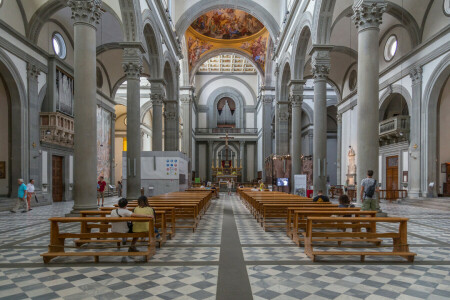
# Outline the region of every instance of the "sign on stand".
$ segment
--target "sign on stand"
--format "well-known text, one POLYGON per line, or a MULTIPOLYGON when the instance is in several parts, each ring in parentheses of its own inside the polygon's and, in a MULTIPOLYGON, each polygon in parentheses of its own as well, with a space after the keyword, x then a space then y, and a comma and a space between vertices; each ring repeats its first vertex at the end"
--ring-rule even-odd
POLYGON ((295 195, 300 195, 298 196, 306 197, 307 195, 307 175, 301 174, 296 174, 298 175, 294 175, 294 179, 295 195))

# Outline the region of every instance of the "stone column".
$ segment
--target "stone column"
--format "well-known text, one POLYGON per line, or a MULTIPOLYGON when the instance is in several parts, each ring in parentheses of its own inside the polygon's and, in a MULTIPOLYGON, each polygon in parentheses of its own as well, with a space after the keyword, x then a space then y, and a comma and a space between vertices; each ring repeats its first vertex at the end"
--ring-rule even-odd
POLYGON ((342 185, 341 171, 342 151, 342 114, 338 112, 337 117, 337 185, 342 185))
POLYGON ((327 163, 326 159, 327 155, 327 107, 326 103, 327 99, 327 77, 329 73, 330 65, 330 60, 329 53, 332 47, 328 46, 317 45, 313 47, 311 52, 312 58, 312 68, 314 76, 314 118, 313 151, 313 183, 314 195, 317 195, 318 191, 322 190, 324 194, 328 191, 326 189, 327 181, 327 163))
POLYGON ((35 181, 36 190, 41 190, 40 169, 39 165, 41 158, 39 153, 40 149, 40 130, 39 132, 40 124, 40 110, 39 103, 38 77, 40 73, 39 69, 34 65, 29 62, 27 66, 28 104, 28 135, 29 139, 28 143, 30 148, 29 155, 29 172, 24 180, 34 179, 35 181))
POLYGON ((275 137, 276 141, 276 151, 275 151, 277 155, 285 155, 289 154, 289 103, 288 99, 283 99, 285 100, 277 101, 276 120, 276 133, 275 137))
POLYGON ((127 168, 127 199, 131 200, 135 200, 139 198, 141 194, 141 141, 142 139, 140 123, 140 76, 142 72, 142 51, 139 46, 134 47, 130 44, 125 46, 123 57, 123 69, 126 76, 127 84, 127 168))
POLYGON ((210 181, 212 181, 212 169, 213 151, 213 141, 208 141, 207 144, 207 162, 206 166, 207 170, 207 179, 210 181))
POLYGON ((244 157, 244 153, 245 141, 240 141, 239 144, 239 167, 241 167, 241 181, 244 181, 244 172, 243 174, 244 164, 245 164, 244 161, 245 161, 244 157))
POLYGON ((96 209, 97 158, 97 121, 96 82, 96 24, 98 24, 101 16, 101 0, 69 0, 68 5, 72 11, 72 19, 74 19, 74 127, 75 134, 74 141, 74 203, 72 214, 76 214, 83 210, 89 210, 96 209))
POLYGON ((379 30, 379 26, 382 20, 382 15, 386 8, 386 4, 384 0, 361 0, 354 3, 353 7, 354 15, 352 16, 358 30, 358 67, 357 90, 358 105, 357 116, 357 189, 358 193, 357 200, 360 204, 360 186, 361 180, 367 176, 367 170, 374 170, 373 178, 379 180, 379 106, 379 30))
POLYGON ((290 101, 292 109, 291 127, 292 132, 291 147, 291 158, 292 162, 291 173, 291 193, 294 194, 295 192, 295 186, 294 175, 302 173, 302 164, 301 160, 302 150, 302 112, 303 92, 303 88, 306 81, 304 80, 292 80, 289 82, 290 96, 290 101))
POLYGON ((181 112, 183 123, 182 148, 182 152, 186 153, 188 157, 192 158, 192 107, 194 100, 194 93, 195 89, 192 85, 188 87, 180 87, 181 96, 180 94, 181 112))
POLYGON ((162 151, 162 110, 164 101, 165 89, 165 81, 161 79, 157 80, 149 80, 151 84, 150 91, 150 98, 152 102, 153 117, 152 122, 152 151, 162 151))
POLYGON ((178 146, 179 138, 178 134, 179 130, 178 105, 178 101, 174 100, 165 100, 164 122, 165 126, 164 131, 165 132, 164 137, 164 151, 179 151, 178 146))
POLYGON ((421 142, 421 108, 422 86, 422 67, 415 67, 410 71, 410 75, 412 82, 412 108, 410 122, 410 144, 409 153, 408 192, 408 196, 411 198, 417 198, 421 196, 421 150, 420 146, 421 142))
MULTIPOLYGON (((272 122, 272 115, 273 103, 275 96, 275 89, 272 87, 261 87, 260 92, 260 96, 262 104, 262 116, 263 120, 262 131, 262 142, 263 144, 262 148, 263 170, 263 180, 265 180, 265 175, 264 160, 268 157, 273 153, 272 146, 273 139, 272 138, 272 130, 271 126, 272 122)), ((241 161, 243 158, 243 151, 241 155, 241 161)))

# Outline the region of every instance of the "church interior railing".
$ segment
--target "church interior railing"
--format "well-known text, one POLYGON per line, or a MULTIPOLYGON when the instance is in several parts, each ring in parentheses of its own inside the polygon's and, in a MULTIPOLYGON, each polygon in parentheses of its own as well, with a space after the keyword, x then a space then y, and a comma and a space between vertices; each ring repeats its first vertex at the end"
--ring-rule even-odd
POLYGON ((74 121, 73 117, 68 116, 64 114, 57 112, 44 112, 40 114, 40 138, 41 142, 45 142, 62 146, 70 148, 73 148, 74 144, 74 121))
POLYGON ((380 144, 383 145, 400 142, 400 141, 404 141, 409 139, 410 125, 410 116, 400 115, 381 121, 379 124, 379 136, 380 144))
POLYGON ((232 134, 257 134, 259 129, 255 128, 197 128, 195 131, 196 134, 223 134, 227 133, 232 134))

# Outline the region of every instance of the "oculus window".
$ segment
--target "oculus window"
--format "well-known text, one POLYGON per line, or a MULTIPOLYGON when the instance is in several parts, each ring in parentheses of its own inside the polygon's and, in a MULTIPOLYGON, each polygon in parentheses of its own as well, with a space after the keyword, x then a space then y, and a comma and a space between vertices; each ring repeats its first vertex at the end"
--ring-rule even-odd
POLYGON ((52 43, 53 49, 55 53, 59 58, 64 59, 65 59, 67 53, 66 49, 66 45, 64 39, 61 35, 61 34, 56 32, 55 34, 54 32, 52 39, 52 43))
POLYGON ((384 52, 384 59, 387 61, 391 61, 395 55, 397 51, 398 45, 398 41, 396 36, 395 35, 391 35, 387 40, 385 45, 384 52))

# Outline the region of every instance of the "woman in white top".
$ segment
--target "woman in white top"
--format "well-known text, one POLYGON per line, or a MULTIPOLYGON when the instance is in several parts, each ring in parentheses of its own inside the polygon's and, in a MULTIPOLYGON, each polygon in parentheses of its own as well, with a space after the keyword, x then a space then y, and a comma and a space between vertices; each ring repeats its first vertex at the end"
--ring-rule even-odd
POLYGON ((32 210, 30 204, 31 200, 35 193, 34 179, 30 179, 29 183, 27 185, 27 195, 28 211, 32 210))
POLYGON ((233 184, 229 179, 227 183, 228 195, 231 195, 233 184))

